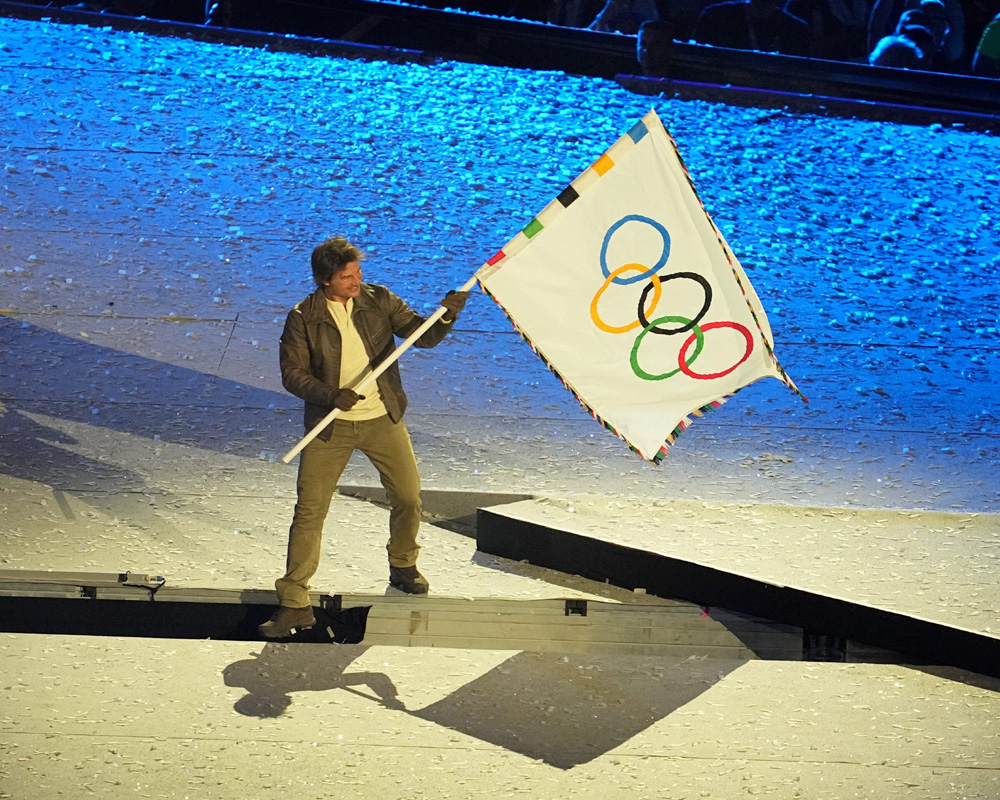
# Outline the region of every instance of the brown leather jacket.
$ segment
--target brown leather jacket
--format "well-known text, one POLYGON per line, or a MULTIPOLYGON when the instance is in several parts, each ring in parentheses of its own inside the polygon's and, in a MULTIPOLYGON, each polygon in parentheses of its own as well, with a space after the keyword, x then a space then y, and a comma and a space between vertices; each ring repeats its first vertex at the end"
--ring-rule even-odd
MULTIPOLYGON (((319 288, 289 312, 281 338, 279 355, 282 381, 285 390, 305 400, 304 423, 309 431, 333 409, 339 387, 341 344, 340 333, 329 311, 323 290, 319 288)), ((360 295, 354 299, 352 318, 365 347, 373 368, 395 350, 394 336, 408 337, 424 322, 424 318, 412 311, 404 301, 384 286, 363 283, 360 295)), ((401 420, 407 404, 397 364, 393 363, 377 380, 380 396, 393 422, 401 420)), ((443 340, 454 324, 438 321, 413 344, 417 347, 433 347, 443 340)), ((332 433, 332 424, 319 435, 327 441, 332 433)))

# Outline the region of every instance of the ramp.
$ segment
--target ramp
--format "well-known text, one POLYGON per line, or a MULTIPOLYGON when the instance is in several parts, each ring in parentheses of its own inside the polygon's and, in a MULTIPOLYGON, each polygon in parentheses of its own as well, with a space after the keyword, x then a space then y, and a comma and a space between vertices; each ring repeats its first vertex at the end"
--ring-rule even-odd
POLYGON ((1000 673, 997 609, 1000 603, 994 565, 1000 539, 1000 516, 988 514, 959 514, 664 501, 630 501, 601 498, 526 501, 479 511, 477 545, 481 551, 708 607, 718 607, 799 627, 807 632, 901 652, 909 663, 950 664, 993 675, 1000 673))

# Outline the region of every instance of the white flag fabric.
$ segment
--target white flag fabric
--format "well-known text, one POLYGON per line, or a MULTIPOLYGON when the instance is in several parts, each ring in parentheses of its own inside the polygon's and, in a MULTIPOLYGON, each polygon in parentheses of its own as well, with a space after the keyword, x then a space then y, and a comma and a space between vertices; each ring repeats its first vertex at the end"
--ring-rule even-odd
POLYGON ((749 279, 702 205, 672 139, 652 110, 563 191, 476 274, 482 288, 499 304, 520 334, 593 416, 644 458, 657 464, 692 418, 724 403, 734 392, 760 378, 775 377, 799 393, 774 356, 770 325, 749 279))

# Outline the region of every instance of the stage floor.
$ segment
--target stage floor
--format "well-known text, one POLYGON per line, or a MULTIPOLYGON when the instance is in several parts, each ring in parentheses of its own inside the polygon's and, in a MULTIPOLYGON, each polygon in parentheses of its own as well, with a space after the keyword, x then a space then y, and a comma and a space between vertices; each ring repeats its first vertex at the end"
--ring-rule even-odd
MULTIPOLYGON (((347 232, 368 249, 367 278, 390 285, 422 311, 459 284, 653 104, 676 138, 709 210, 745 263, 772 321, 778 357, 812 402, 806 407, 775 381, 760 382, 691 427, 659 468, 641 461, 579 409, 484 296, 474 295, 454 334, 436 350, 408 355, 402 367, 411 402, 407 417, 428 493, 533 495, 536 508, 588 507, 604 526, 655 527, 673 512, 671 543, 775 581, 793 571, 829 593, 878 592, 977 631, 994 631, 1000 425, 993 398, 1000 375, 995 308, 996 177, 1000 139, 949 128, 887 125, 634 95, 607 81, 443 62, 390 64, 173 40, 119 31, 0 19, 0 495, 0 568, 162 573, 173 586, 267 589, 282 567, 296 473, 277 459, 300 435, 300 406, 277 383, 277 341, 286 310, 311 291, 307 255, 322 237, 347 232), (664 512, 632 526, 638 508, 664 512)), ((17 636, 0 637, 6 687, 0 706, 0 797, 29 800, 94 793, 109 797, 419 797, 855 797, 995 798, 999 793, 996 682, 968 673, 891 666, 538 654, 529 652, 17 636)), ((658 599, 475 552, 474 541, 428 521, 420 563, 441 597, 572 598, 656 604, 658 599)), ((317 589, 361 593, 385 592, 385 510, 355 498, 337 497, 328 523, 317 589)), ((344 485, 377 486, 370 465, 350 464, 344 485)))
POLYGON ((113 799, 143 797, 278 798, 291 791, 308 798, 434 797, 671 798, 766 796, 776 798, 995 798, 1000 790, 999 696, 996 684, 962 673, 937 674, 889 665, 700 661, 667 662, 658 658, 353 646, 293 645, 2 635, 0 639, 0 669, 7 677, 0 719, 0 796, 23 800, 94 795, 113 799))

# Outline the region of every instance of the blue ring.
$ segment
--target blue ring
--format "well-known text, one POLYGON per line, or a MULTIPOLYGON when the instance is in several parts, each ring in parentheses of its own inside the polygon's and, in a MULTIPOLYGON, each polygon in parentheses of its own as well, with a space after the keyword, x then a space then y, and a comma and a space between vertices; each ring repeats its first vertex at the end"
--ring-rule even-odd
POLYGON ((606 278, 610 277, 611 271, 607 264, 607 250, 612 236, 621 226, 630 221, 638 221, 646 223, 652 226, 660 233, 664 244, 662 253, 658 261, 645 272, 625 279, 619 277, 613 278, 612 282, 621 285, 631 284, 647 278, 658 271, 668 260, 670 248, 670 235, 663 225, 648 217, 640 215, 627 215, 611 226, 605 235, 600 254, 600 262, 603 274, 606 278))

